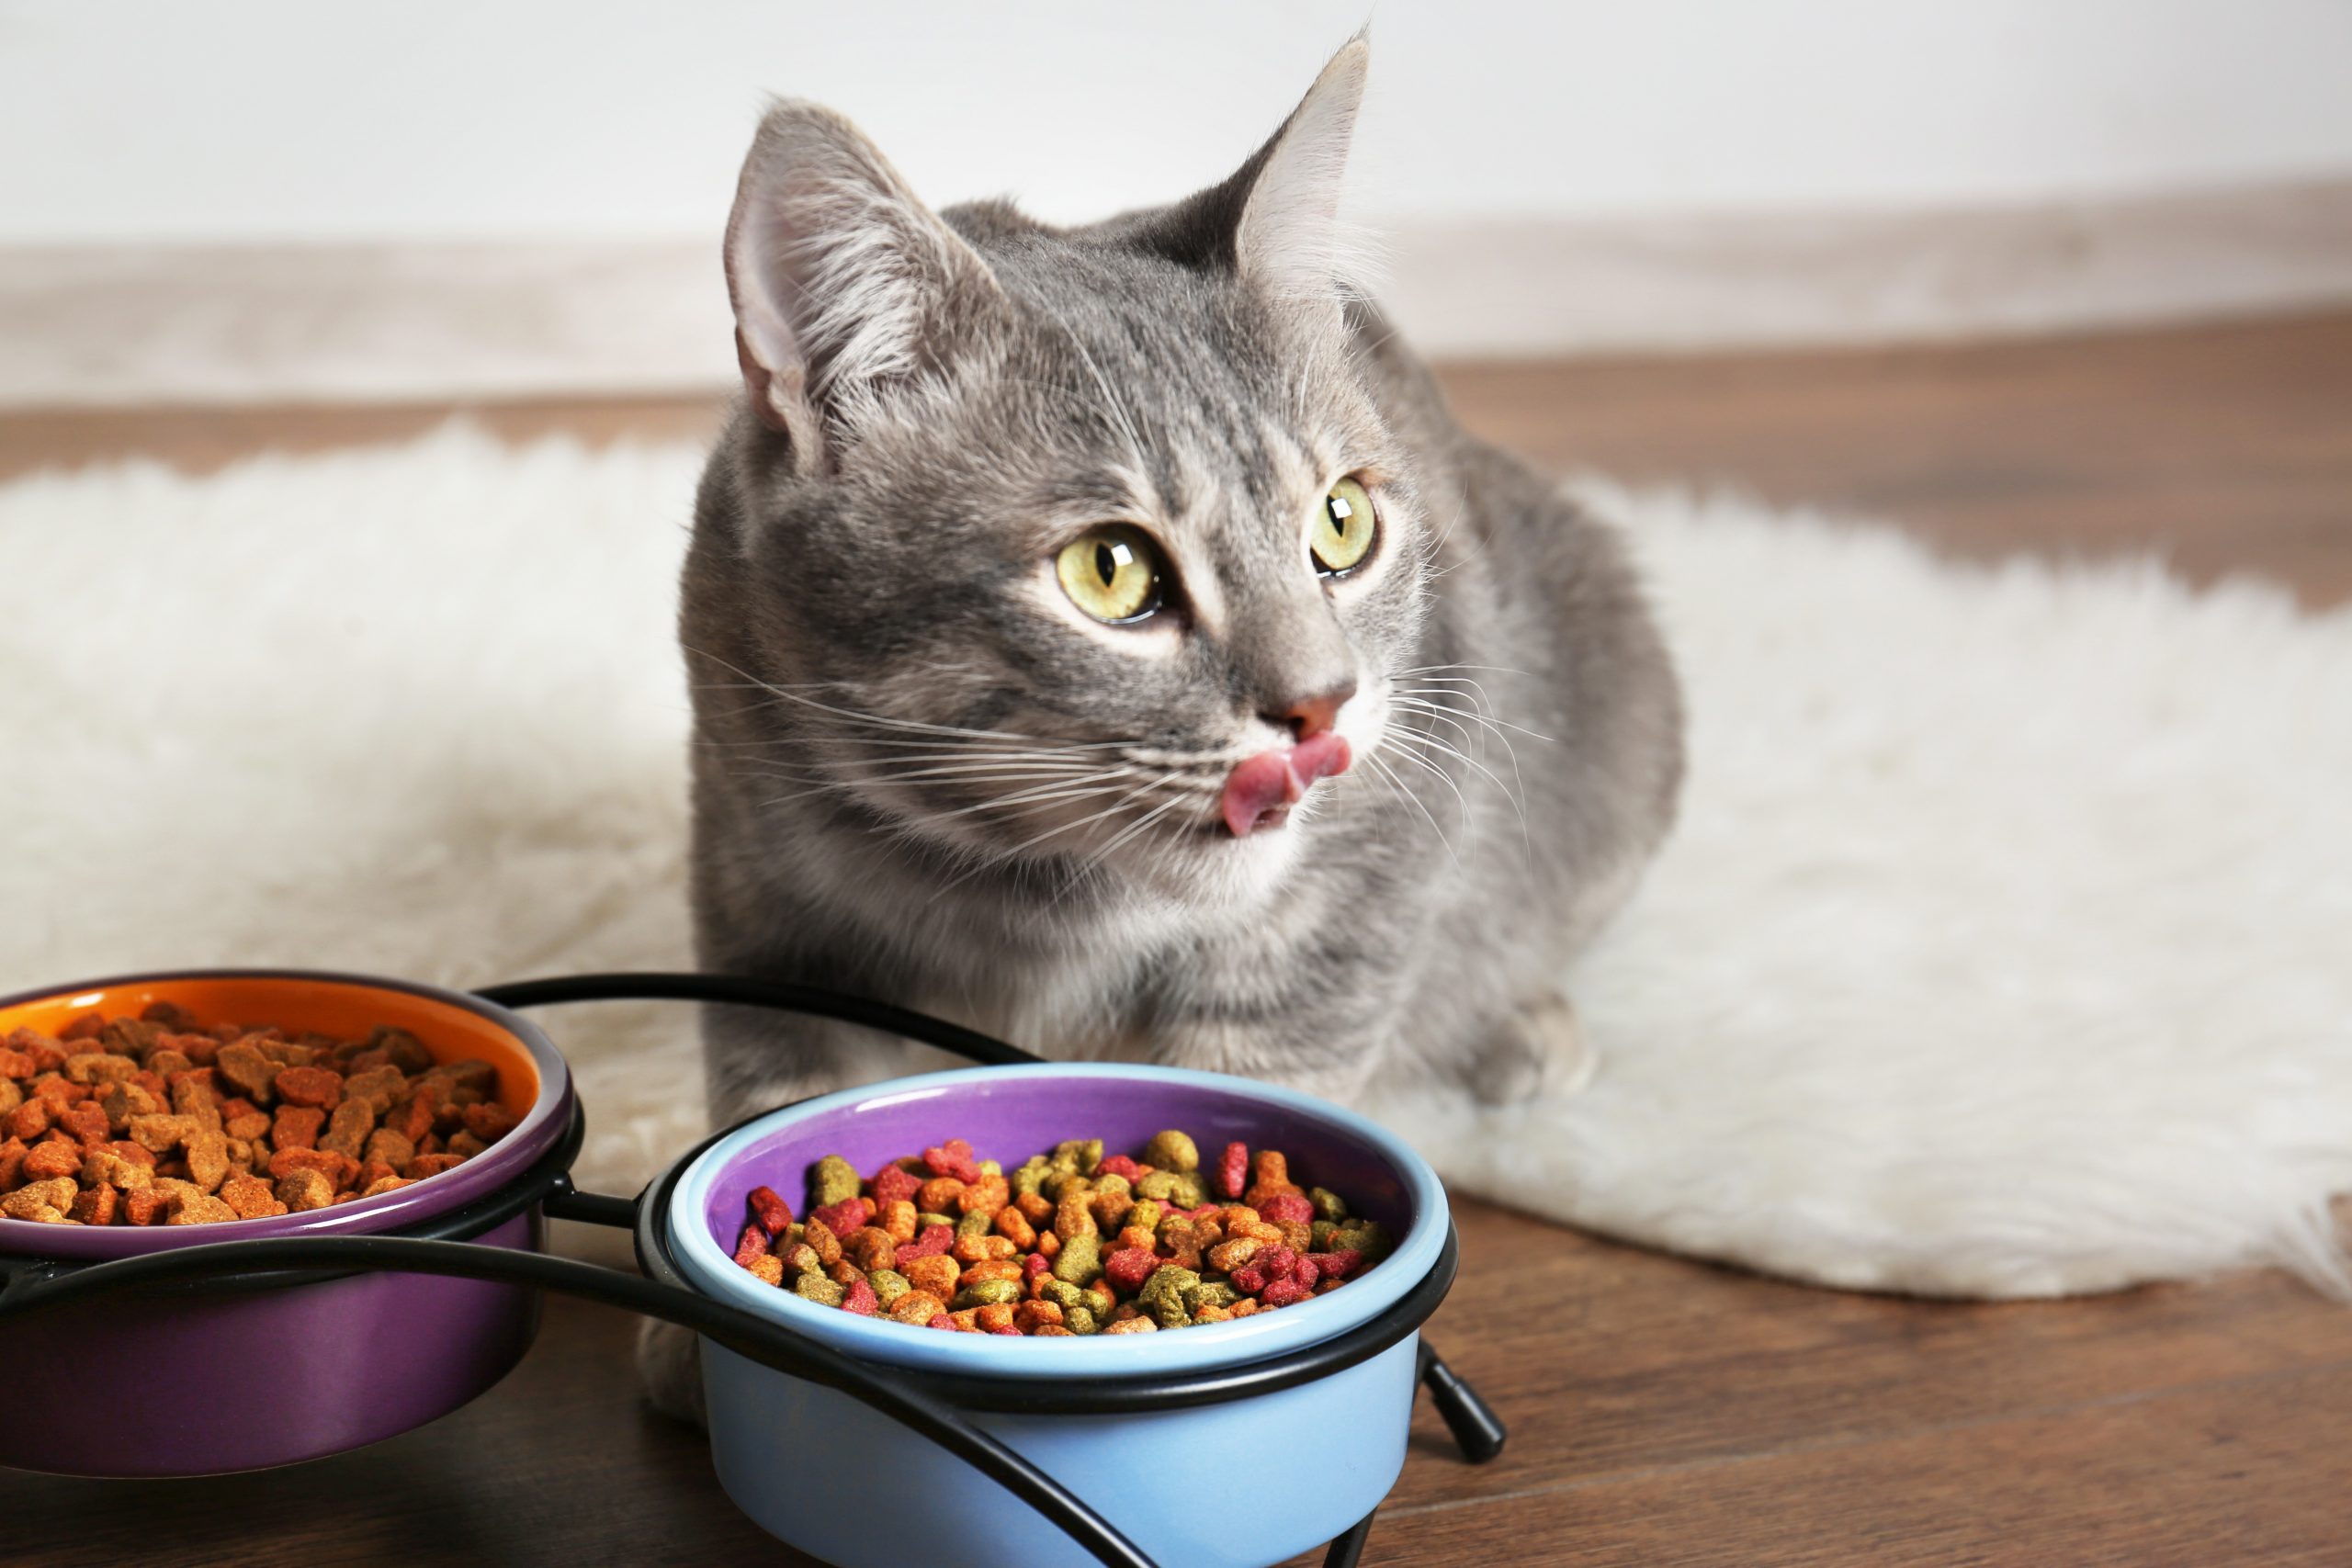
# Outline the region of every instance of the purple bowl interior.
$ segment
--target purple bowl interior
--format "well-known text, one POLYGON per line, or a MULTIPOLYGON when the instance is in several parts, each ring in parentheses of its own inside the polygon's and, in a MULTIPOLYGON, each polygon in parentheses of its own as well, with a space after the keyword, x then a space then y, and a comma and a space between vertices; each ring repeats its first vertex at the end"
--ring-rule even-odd
POLYGON ((888 1163, 958 1135, 970 1141, 977 1158, 996 1158, 1007 1171, 1067 1139, 1102 1137, 1107 1153, 1136 1154, 1155 1133, 1179 1129, 1193 1136, 1207 1166, 1230 1141, 1283 1152, 1295 1183, 1326 1187, 1345 1200, 1351 1213, 1375 1219, 1401 1238, 1415 1219, 1412 1198, 1398 1170, 1376 1146, 1343 1125, 1216 1085, 1098 1077, 1021 1077, 998 1080, 980 1074, 955 1084, 906 1092, 877 1085, 871 1097, 784 1125, 738 1153, 715 1176, 706 1213, 713 1241, 730 1253, 745 1222, 747 1196, 755 1186, 772 1186, 800 1215, 810 1168, 826 1155, 839 1155, 867 1178, 888 1163))

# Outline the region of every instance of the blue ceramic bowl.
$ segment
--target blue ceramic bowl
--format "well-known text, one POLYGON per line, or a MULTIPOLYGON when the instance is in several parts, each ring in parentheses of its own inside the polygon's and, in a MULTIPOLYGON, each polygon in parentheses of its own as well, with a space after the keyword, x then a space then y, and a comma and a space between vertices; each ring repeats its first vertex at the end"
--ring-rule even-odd
MULTIPOLYGON (((717 1140, 678 1172, 664 1215, 671 1259, 690 1284, 910 1379, 965 1376, 1082 1388, 1249 1367, 1307 1350, 1374 1319, 1430 1274, 1450 1231, 1445 1197, 1435 1173, 1396 1136, 1359 1115, 1300 1093, 1218 1074, 1121 1065, 1044 1065, 953 1070, 821 1097, 752 1120, 717 1140), (1285 1151, 1295 1180, 1334 1190, 1399 1238, 1395 1252, 1338 1291, 1268 1314, 1173 1332, 1072 1339, 947 1334, 854 1316, 765 1286, 730 1260, 751 1188, 765 1184, 797 1201, 815 1160, 837 1153, 863 1172, 955 1135, 1010 1168, 1067 1138, 1101 1136, 1112 1150, 1134 1150, 1166 1127, 1190 1132, 1207 1154, 1231 1141, 1285 1151)), ((1335 1538, 1374 1509, 1401 1472, 1415 1389, 1417 1332, 1385 1348, 1302 1385, 1177 1408, 1104 1414, 965 1414, 1075 1492, 1160 1562, 1188 1568, 1263 1568, 1335 1538)), ((1092 1561, 1071 1540, 964 1462, 834 1391, 770 1371, 706 1339, 702 1356, 715 1467, 731 1499, 773 1535, 842 1568, 897 1568, 910 1557, 957 1568, 1078 1568, 1092 1561)))

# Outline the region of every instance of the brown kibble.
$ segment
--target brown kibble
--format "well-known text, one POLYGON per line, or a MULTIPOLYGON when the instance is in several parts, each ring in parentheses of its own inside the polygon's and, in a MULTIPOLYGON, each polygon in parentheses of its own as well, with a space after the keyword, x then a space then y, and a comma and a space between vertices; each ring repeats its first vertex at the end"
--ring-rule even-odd
POLYGON ((406 1165, 404 1173, 413 1179, 422 1179, 447 1170, 463 1163, 462 1157, 444 1153, 420 1153, 406 1165))
POLYGON ((198 1026, 196 1017, 179 1003, 160 998, 149 1003, 139 1015, 142 1021, 157 1024, 173 1032, 185 1032, 196 1030, 198 1026))
POLYGON ((465 1131, 486 1145, 493 1144, 518 1125, 518 1119, 503 1106, 492 1101, 465 1107, 462 1113, 465 1131))
POLYGON ((62 1224, 77 1194, 76 1184, 70 1176, 29 1182, 0 1199, 0 1213, 11 1218, 62 1224))
POLYGON ((119 1137, 127 1131, 130 1119, 134 1116, 154 1114, 161 1111, 161 1105, 156 1097, 144 1087, 135 1082, 124 1082, 110 1086, 99 1102, 110 1132, 119 1137))
POLYGON ((318 1139, 316 1147, 345 1155, 356 1162, 374 1126, 375 1114, 367 1102, 361 1100, 345 1100, 335 1107, 330 1117, 327 1129, 318 1139))
POLYGON ((230 1177, 221 1186, 217 1195, 241 1218, 254 1218, 286 1213, 286 1207, 277 1201, 270 1183, 251 1175, 240 1174, 230 1177))
POLYGON ((448 1152, 461 1158, 469 1158, 485 1152, 489 1145, 469 1132, 460 1131, 452 1135, 447 1141, 447 1147, 448 1152))
POLYGON ((85 1100, 67 1107, 55 1114, 54 1124, 85 1147, 101 1146, 110 1139, 111 1132, 102 1105, 95 1100, 85 1100))
POLYGON ((121 1216, 130 1224, 141 1226, 163 1223, 168 1213, 168 1197, 162 1191, 152 1187, 125 1191, 119 1206, 121 1216))
POLYGON ((225 1120, 224 1132, 232 1139, 249 1143, 254 1139, 267 1136, 272 1127, 272 1117, 256 1110, 225 1120))
POLYGON ((173 1112, 191 1118, 201 1130, 217 1130, 222 1126, 219 1100, 214 1091, 214 1068, 193 1068, 168 1079, 173 1112))
POLYGON ((166 1224, 174 1225, 220 1223, 239 1218, 234 1210, 223 1201, 208 1193, 176 1195, 170 1205, 166 1224))
POLYGON ((764 1282, 772 1286, 782 1287, 784 1276, 784 1265, 780 1259, 772 1255, 762 1255, 752 1259, 749 1266, 752 1272, 764 1282))
POLYGON ((298 1066, 280 1069, 271 1080, 276 1094, 287 1103, 332 1111, 342 1101, 344 1078, 330 1069, 312 1066, 298 1066))
POLYGON ((22 1163, 29 1152, 23 1140, 11 1136, 0 1142, 0 1192, 15 1187, 20 1179, 22 1163))
POLYGON ((127 1124, 130 1139, 158 1156, 169 1154, 198 1130, 190 1118, 181 1115, 158 1113, 132 1117, 127 1124))
POLYGON ((112 1224, 121 1197, 115 1188, 101 1185, 78 1191, 67 1213, 68 1218, 84 1224, 104 1225, 112 1224))
POLYGON ((370 1198, 413 1184, 411 1180, 393 1174, 385 1174, 371 1181, 363 1183, 358 1195, 364 1198, 370 1198))
POLYGON ((390 1128, 379 1128, 368 1135, 362 1151, 363 1163, 380 1162, 396 1169, 403 1168, 417 1156, 413 1143, 400 1133, 390 1128))
POLYGON ((199 1130, 186 1141, 186 1156, 190 1180, 209 1193, 216 1190, 230 1172, 226 1135, 218 1130, 199 1130))
POLYGON ((277 1181, 273 1196, 291 1213, 308 1212, 328 1206, 334 1200, 335 1186, 325 1175, 314 1168, 304 1168, 290 1170, 277 1181))
POLYGON ((49 1102, 38 1098, 28 1098, 6 1116, 5 1130, 9 1136, 29 1143, 39 1138, 50 1129, 52 1114, 49 1102))
POLYGON ((314 1147, 319 1134, 326 1121, 326 1112, 315 1107, 285 1105, 277 1108, 269 1135, 273 1146, 279 1149, 314 1147))
POLYGON ((331 1191, 347 1186, 357 1174, 358 1161, 333 1150, 294 1148, 278 1150, 272 1156, 266 1168, 273 1180, 281 1180, 293 1172, 306 1170, 317 1172, 328 1180, 331 1191))
POLYGON ((263 1053, 250 1036, 218 1047, 214 1063, 218 1075, 257 1106, 269 1106, 275 1096, 274 1080, 280 1067, 263 1053))
POLYGON ((359 1100, 367 1103, 374 1114, 380 1118, 390 1111, 396 1098, 405 1097, 408 1079, 397 1066, 385 1066, 346 1076, 342 1089, 345 1100, 359 1100))
POLYGON ((85 1052, 69 1055, 64 1064, 65 1074, 72 1082, 85 1086, 126 1082, 139 1071, 139 1065, 131 1056, 103 1052, 85 1052))
POLYGON ((40 1182, 77 1176, 83 1163, 84 1155, 80 1145, 73 1141, 42 1142, 32 1147, 23 1158, 20 1168, 21 1179, 28 1182, 40 1182))

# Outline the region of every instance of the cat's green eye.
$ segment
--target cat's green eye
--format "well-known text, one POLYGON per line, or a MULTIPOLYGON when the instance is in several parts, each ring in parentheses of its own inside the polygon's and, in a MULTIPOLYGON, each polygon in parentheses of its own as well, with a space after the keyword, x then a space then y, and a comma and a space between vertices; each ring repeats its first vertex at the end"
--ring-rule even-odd
POLYGON ((1063 547, 1056 558, 1057 576, 1065 592, 1079 608, 1097 620, 1114 624, 1136 621, 1158 610, 1161 598, 1161 574, 1157 549, 1139 530, 1122 525, 1107 525, 1092 529, 1063 547))
POLYGON ((1335 483, 1324 500, 1309 545, 1318 570, 1329 576, 1342 573, 1360 564, 1371 551, 1376 530, 1376 513, 1365 487, 1354 478, 1343 478, 1335 483))

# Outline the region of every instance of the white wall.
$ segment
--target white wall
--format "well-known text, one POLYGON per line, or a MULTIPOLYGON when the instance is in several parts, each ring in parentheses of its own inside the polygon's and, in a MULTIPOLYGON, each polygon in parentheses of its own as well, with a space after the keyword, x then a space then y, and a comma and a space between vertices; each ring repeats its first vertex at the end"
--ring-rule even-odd
POLYGON ((1011 191, 1046 217, 1075 218, 1180 193, 1223 173, 1279 119, 1330 49, 1372 14, 1375 83, 1358 158, 1365 215, 1396 221, 1950 207, 2352 174, 2352 4, 2345 0, 1581 0, 1566 3, 1325 0, 1106 5, 1095 0, 745 4, 731 0, 7 0, 0 5, 0 245, 297 241, 707 237, 724 216, 736 162, 767 90, 822 97, 860 119, 934 199, 1011 191))

